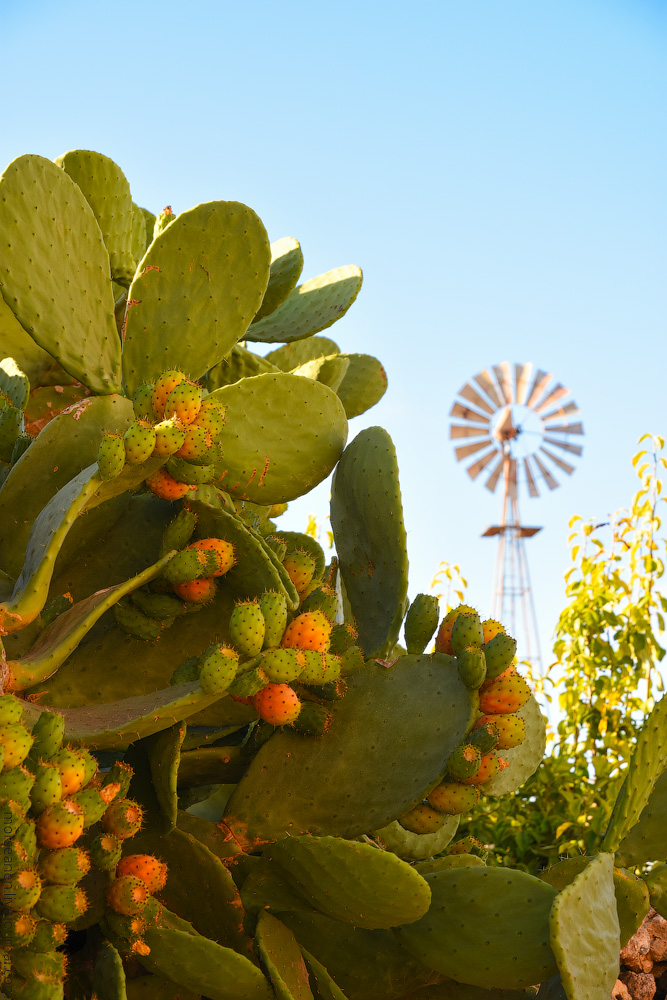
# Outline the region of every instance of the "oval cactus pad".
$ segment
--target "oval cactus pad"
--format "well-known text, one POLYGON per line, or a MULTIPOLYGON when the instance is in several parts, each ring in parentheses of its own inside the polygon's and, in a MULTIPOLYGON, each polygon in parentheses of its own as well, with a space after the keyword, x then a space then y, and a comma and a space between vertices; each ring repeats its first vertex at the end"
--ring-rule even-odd
POLYGON ((270 315, 253 324, 247 334, 247 340, 268 343, 290 342, 302 339, 329 327, 343 316, 355 300, 362 285, 362 272, 358 266, 347 265, 322 274, 298 286, 278 308, 270 315))

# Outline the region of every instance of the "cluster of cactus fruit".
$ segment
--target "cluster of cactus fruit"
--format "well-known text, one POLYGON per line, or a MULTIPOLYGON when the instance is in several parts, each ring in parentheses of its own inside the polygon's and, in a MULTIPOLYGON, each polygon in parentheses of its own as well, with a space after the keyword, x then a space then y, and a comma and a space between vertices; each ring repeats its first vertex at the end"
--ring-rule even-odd
POLYGON ((596 858, 566 860, 540 878, 485 864, 478 845, 455 839, 460 818, 484 796, 511 794, 538 767, 545 748, 545 721, 516 664, 516 645, 501 626, 462 606, 441 617, 437 599, 421 594, 409 605, 407 548, 395 451, 386 431, 370 426, 347 444, 348 422, 382 398, 387 379, 377 359, 343 351, 322 332, 343 316, 361 288, 360 269, 346 266, 299 284, 302 250, 292 237, 270 243, 261 221, 247 206, 224 200, 156 216, 134 204, 121 168, 101 154, 74 149, 53 163, 39 156, 18 157, 0 177, 0 735, 3 832, 1 996, 30 1000, 204 997, 210 1000, 501 1000, 510 1000, 540 983, 541 997, 582 1000, 610 994, 620 950, 651 904, 666 913, 666 863, 640 878, 625 869, 667 859, 667 701, 660 702, 645 728, 596 858), (289 503, 332 474, 331 519, 336 555, 329 561, 314 538, 278 524, 289 503))

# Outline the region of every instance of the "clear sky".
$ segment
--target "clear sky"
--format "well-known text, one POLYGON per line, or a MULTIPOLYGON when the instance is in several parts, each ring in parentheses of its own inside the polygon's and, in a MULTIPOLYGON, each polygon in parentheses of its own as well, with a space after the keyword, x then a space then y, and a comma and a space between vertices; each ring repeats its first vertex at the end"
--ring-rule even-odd
MULTIPOLYGON (((576 474, 552 495, 523 503, 525 521, 545 528, 527 545, 544 648, 562 605, 568 519, 572 513, 601 517, 629 500, 636 487, 630 460, 641 432, 666 433, 665 234, 667 230, 666 5, 656 0, 493 0, 286 2, 157 2, 101 4, 70 0, 0 0, 0 35, 5 85, 0 150, 2 164, 27 151, 52 158, 73 147, 96 149, 116 159, 130 180, 135 201, 157 212, 168 203, 177 212, 215 198, 241 200, 259 212, 273 240, 289 234, 300 239, 306 258, 304 278, 349 262, 364 267, 365 285, 352 311, 329 332, 343 349, 376 354, 388 369, 389 391, 379 406, 352 422, 351 434, 375 422, 387 427, 397 445, 409 538, 411 595, 427 588, 440 559, 460 564, 470 583, 469 598, 488 613, 496 543, 478 536, 499 517, 498 502, 456 464, 448 437, 448 413, 456 392, 477 370, 502 361, 533 361, 569 386, 584 412, 585 452, 576 474)), ((327 516, 327 486, 291 508, 288 526, 303 529, 309 512, 327 516)))

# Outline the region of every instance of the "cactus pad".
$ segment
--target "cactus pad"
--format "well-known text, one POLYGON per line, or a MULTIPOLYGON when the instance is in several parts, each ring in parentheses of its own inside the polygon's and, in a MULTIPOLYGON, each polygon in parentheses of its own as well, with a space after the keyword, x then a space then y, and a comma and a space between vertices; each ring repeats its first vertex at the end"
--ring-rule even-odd
POLYGON ((345 314, 356 298, 362 283, 362 273, 360 267, 348 265, 327 272, 299 285, 271 315, 253 324, 246 334, 246 339, 266 343, 287 343, 305 338, 331 326, 345 314))

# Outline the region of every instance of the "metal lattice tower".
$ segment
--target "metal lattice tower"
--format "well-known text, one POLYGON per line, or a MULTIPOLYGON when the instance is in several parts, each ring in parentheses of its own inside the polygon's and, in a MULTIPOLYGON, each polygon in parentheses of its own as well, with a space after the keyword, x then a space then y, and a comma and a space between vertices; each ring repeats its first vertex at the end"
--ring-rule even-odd
POLYGON ((535 368, 532 363, 511 364, 507 361, 480 372, 461 388, 451 410, 450 438, 460 443, 455 446, 456 461, 471 461, 466 470, 473 480, 487 469, 486 488, 493 493, 502 481, 502 501, 500 523, 489 527, 481 537, 498 537, 491 615, 504 623, 519 642, 519 655, 541 672, 541 657, 535 609, 524 540, 537 534, 542 528, 522 525, 519 508, 519 493, 523 487, 531 498, 539 498, 541 485, 553 491, 559 484, 554 474, 559 470, 570 476, 575 467, 569 463, 582 455, 584 447, 571 441, 569 437, 584 435, 583 423, 575 419, 580 413, 567 388, 554 380, 551 374, 535 368), (571 461, 564 461, 563 452, 571 461))

